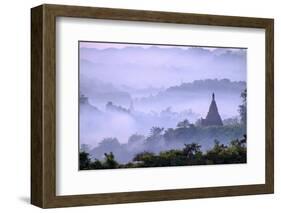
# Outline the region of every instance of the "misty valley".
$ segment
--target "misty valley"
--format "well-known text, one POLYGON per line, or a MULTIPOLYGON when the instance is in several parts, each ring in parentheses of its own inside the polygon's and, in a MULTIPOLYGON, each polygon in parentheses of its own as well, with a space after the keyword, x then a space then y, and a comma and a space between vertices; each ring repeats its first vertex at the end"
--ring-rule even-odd
POLYGON ((148 45, 121 43, 99 42, 79 42, 79 170, 106 169, 156 167, 247 163, 247 134, 246 130, 247 106, 246 60, 247 50, 243 48, 226 48, 204 47, 161 45, 148 45))
MULTIPOLYGON (((127 99, 127 107, 110 101, 105 102, 104 108, 99 108, 93 105, 88 97, 82 94, 80 98, 80 138, 81 142, 80 151, 80 169, 86 169, 127 168, 169 166, 216 164, 239 163, 246 163, 246 123, 245 119, 246 115, 246 96, 245 85, 242 81, 237 87, 237 82, 233 82, 226 80, 211 80, 200 81, 201 89, 197 87, 198 81, 185 88, 185 95, 182 95, 183 91, 179 92, 175 91, 173 95, 173 101, 165 108, 158 112, 157 111, 145 112, 139 110, 141 103, 135 106, 134 101, 140 99, 127 99), (221 119, 222 123, 211 125, 203 125, 204 116, 196 112, 196 109, 187 108, 177 112, 172 110, 174 105, 177 106, 177 98, 180 105, 184 103, 188 106, 189 101, 188 97, 193 96, 190 102, 194 102, 198 101, 194 96, 197 92, 200 103, 202 98, 199 93, 208 93, 209 97, 205 101, 210 107, 206 107, 205 114, 212 109, 210 90, 215 91, 218 97, 223 97, 222 90, 230 87, 227 94, 229 99, 236 95, 240 100, 236 107, 236 116, 228 117, 221 119), (221 88, 218 86, 223 83, 226 84, 221 88)), ((150 96, 151 102, 150 101, 151 109, 158 109, 154 105, 154 99, 160 95, 158 93, 154 96, 150 96)), ((221 99, 219 109, 223 111, 224 105, 221 99)), ((147 106, 149 98, 142 98, 147 106)), ((171 88, 167 88, 162 94, 170 92, 171 88)), ((171 87, 174 91, 176 87, 171 87)))

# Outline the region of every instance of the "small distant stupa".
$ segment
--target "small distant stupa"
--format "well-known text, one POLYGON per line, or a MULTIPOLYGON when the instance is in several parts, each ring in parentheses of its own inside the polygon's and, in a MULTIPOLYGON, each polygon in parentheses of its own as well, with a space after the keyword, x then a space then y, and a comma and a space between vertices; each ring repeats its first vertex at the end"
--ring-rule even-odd
POLYGON ((213 92, 212 97, 212 101, 210 105, 208 113, 206 117, 206 118, 201 120, 201 125, 204 126, 223 126, 222 120, 219 114, 215 99, 215 95, 213 92))

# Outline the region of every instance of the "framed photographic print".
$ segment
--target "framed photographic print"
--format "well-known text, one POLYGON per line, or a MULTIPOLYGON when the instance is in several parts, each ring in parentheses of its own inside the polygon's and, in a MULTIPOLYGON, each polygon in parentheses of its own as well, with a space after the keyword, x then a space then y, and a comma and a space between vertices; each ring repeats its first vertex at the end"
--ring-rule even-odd
POLYGON ((42 5, 31 9, 31 97, 32 122, 31 143, 31 204, 44 208, 169 200, 274 193, 274 46, 273 19, 209 15, 148 11, 56 5, 42 5))

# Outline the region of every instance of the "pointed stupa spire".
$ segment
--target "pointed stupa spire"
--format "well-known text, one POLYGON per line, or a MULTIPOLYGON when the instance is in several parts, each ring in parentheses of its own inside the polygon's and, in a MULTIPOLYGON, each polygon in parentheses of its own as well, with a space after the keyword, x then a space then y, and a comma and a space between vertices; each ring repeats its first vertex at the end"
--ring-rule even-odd
POLYGON ((212 93, 212 100, 209 109, 208 113, 205 119, 202 120, 202 125, 205 126, 221 126, 223 125, 222 120, 219 114, 217 106, 215 99, 215 93, 212 93))

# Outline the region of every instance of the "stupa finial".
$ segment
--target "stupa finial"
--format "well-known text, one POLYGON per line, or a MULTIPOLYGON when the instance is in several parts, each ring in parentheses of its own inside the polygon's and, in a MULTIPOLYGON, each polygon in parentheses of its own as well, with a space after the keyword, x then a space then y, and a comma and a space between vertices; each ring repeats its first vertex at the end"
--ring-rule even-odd
POLYGON ((209 109, 208 113, 205 119, 202 120, 202 125, 205 126, 223 126, 223 123, 221 118, 219 114, 215 99, 215 94, 213 91, 212 96, 212 100, 209 109))

